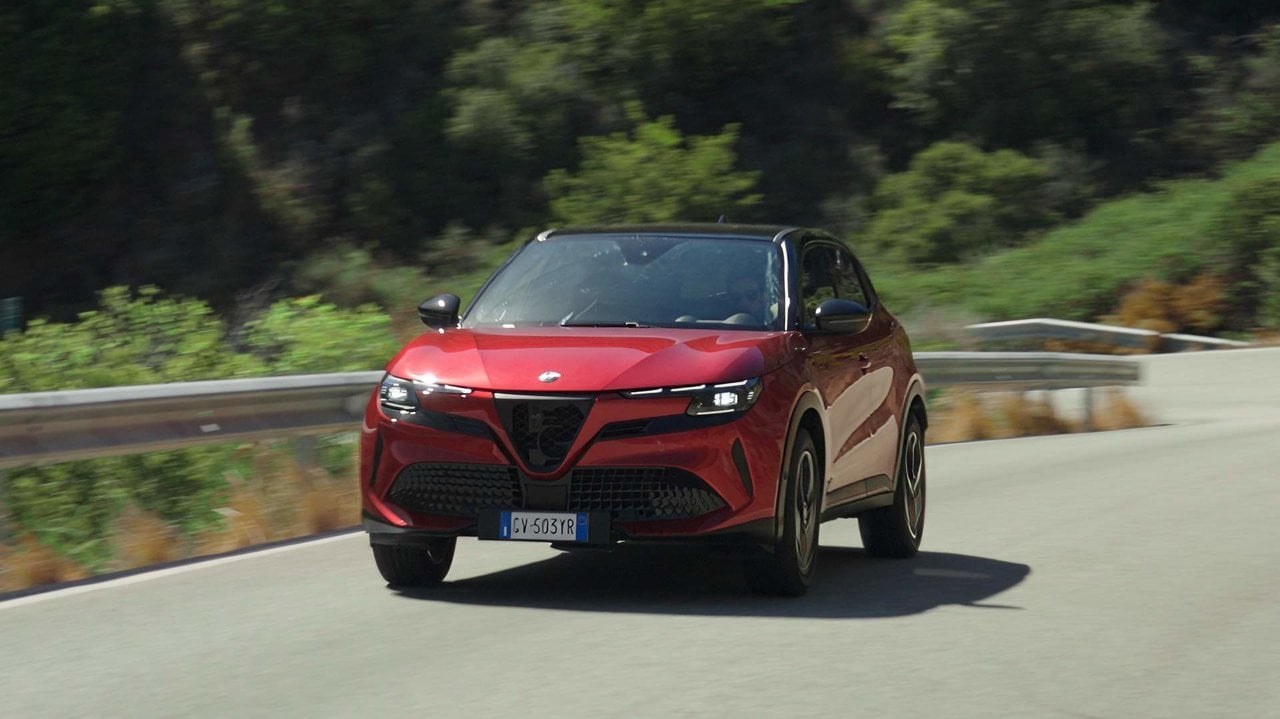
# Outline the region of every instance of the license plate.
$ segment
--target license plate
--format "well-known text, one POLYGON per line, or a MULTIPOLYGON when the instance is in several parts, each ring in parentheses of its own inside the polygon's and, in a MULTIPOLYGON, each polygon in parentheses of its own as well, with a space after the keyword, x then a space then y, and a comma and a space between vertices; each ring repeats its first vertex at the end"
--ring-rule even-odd
POLYGON ((588 513, 507 511, 502 511, 499 519, 498 538, 510 540, 588 542, 590 523, 588 513))

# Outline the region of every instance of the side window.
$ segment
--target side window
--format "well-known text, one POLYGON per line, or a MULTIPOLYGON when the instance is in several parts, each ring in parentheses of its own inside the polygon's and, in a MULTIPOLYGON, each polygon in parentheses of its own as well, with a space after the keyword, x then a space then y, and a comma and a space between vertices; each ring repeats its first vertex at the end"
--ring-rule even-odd
POLYGON ((825 300, 838 296, 838 287, 835 273, 837 262, 835 248, 824 245, 811 245, 804 253, 801 264, 800 286, 801 304, 801 323, 804 328, 809 329, 815 327, 814 312, 819 304, 825 300))
POLYGON ((855 261, 849 253, 843 250, 837 250, 834 272, 837 297, 857 302, 865 307, 870 307, 868 296, 858 274, 855 261))

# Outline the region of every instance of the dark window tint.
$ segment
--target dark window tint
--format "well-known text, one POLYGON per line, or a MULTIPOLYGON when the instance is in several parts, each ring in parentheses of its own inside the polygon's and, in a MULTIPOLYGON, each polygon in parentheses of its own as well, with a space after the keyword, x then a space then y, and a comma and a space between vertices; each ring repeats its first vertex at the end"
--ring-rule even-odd
POLYGON ((833 274, 835 278, 837 297, 857 302, 866 307, 870 306, 866 292, 860 280, 854 259, 848 252, 841 250, 835 250, 836 262, 833 274))
POLYGON ((805 328, 815 327, 814 316, 816 308, 823 301, 837 296, 837 278, 835 272, 837 261, 835 248, 827 245, 812 245, 805 250, 801 265, 801 322, 805 328))
POLYGON ((814 313, 818 305, 826 299, 837 298, 851 300, 870 308, 868 295, 860 279, 855 260, 849 252, 833 245, 815 244, 808 247, 804 253, 801 270, 802 325, 807 329, 814 328, 814 313))

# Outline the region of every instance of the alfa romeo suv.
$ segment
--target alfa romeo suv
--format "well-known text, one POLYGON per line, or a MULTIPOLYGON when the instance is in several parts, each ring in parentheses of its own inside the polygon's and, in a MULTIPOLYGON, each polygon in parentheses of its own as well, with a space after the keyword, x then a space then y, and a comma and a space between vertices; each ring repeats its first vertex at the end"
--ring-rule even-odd
POLYGON ((392 358, 367 407, 360 440, 363 519, 378 570, 392 587, 427 587, 441 583, 453 562, 457 538, 545 542, 564 550, 632 542, 706 543, 742 556, 747 584, 759 593, 795 596, 805 593, 815 573, 820 522, 856 516, 866 551, 873 556, 910 557, 918 550, 925 518, 924 391, 904 329, 878 298, 865 270, 845 245, 819 229, 696 223, 548 230, 527 241, 488 280, 463 315, 457 295, 443 294, 422 302, 418 313, 429 329, 392 358))

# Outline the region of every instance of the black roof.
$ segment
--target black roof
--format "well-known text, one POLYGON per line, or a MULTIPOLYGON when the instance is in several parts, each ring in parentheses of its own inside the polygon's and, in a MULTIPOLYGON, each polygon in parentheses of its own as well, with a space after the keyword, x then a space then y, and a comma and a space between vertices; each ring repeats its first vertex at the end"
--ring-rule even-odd
POLYGON ((786 225, 723 224, 718 223, 675 223, 671 224, 625 224, 556 228, 543 233, 549 239, 559 236, 593 234, 677 235, 720 236, 761 240, 771 240, 782 232, 798 228, 786 225))

